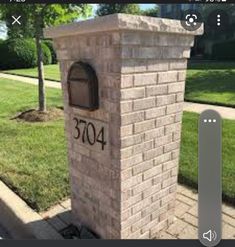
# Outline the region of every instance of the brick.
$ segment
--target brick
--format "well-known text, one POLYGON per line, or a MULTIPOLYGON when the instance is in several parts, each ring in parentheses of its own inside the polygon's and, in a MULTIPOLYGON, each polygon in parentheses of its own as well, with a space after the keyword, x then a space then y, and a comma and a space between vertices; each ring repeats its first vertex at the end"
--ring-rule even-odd
POLYGON ((123 137, 129 136, 133 134, 133 124, 129 125, 123 126, 120 127, 120 136, 123 137))
POLYGON ((121 88, 129 88, 133 86, 134 76, 132 75, 122 75, 121 80, 121 88))
POLYGON ((139 174, 139 175, 132 177, 122 182, 122 188, 121 186, 122 191, 124 191, 131 188, 136 185, 142 182, 142 174, 139 174))
POLYGON ((153 177, 154 176, 161 174, 162 170, 162 166, 160 165, 156 166, 154 166, 154 167, 148 170, 143 173, 143 180, 146 180, 153 177))
POLYGON ((166 135, 171 133, 176 132, 181 130, 181 124, 179 121, 178 123, 170 124, 165 126, 165 133, 166 135))
POLYGON ((162 128, 156 128, 152 130, 148 131, 145 131, 144 135, 144 139, 145 141, 154 140, 156 138, 160 137, 164 135, 164 127, 160 127, 162 128))
POLYGON ((151 222, 151 217, 152 216, 148 215, 145 217, 144 218, 142 213, 142 219, 134 224, 133 224, 132 228, 132 232, 137 232, 135 231, 140 230, 142 231, 142 227, 150 222, 151 222))
POLYGON ((136 134, 146 131, 150 129, 154 129, 155 125, 155 120, 147 120, 149 121, 145 121, 137 123, 134 124, 134 133, 136 134))
POLYGON ((133 112, 135 113, 123 114, 121 117, 121 121, 122 125, 128 125, 133 123, 140 122, 144 120, 144 112, 133 112))
POLYGON ((133 175, 136 175, 145 171, 153 167, 153 160, 150 160, 143 162, 137 165, 133 166, 132 171, 133 175))
POLYGON ((154 60, 148 60, 147 63, 147 70, 150 72, 157 71, 155 72, 162 71, 168 71, 169 64, 168 61, 158 60, 152 59, 154 60))
POLYGON ((177 76, 177 80, 180 81, 185 81, 186 77, 186 71, 185 70, 183 71, 179 71, 177 76))
POLYGON ((142 210, 142 216, 144 217, 151 214, 152 213, 159 210, 160 206, 160 201, 156 201, 154 202, 153 202, 144 208, 142 210))
POLYGON ((171 114, 179 112, 182 112, 183 110, 183 103, 174 103, 176 104, 167 105, 166 112, 166 114, 171 114))
POLYGON ((133 101, 133 110, 136 111, 145 109, 149 109, 150 108, 155 107, 155 101, 156 101, 154 97, 149 97, 151 98, 148 98, 136 100, 133 101))
POLYGON ((184 92, 185 86, 185 82, 178 82, 174 83, 168 84, 168 92, 169 94, 173 93, 184 92))
POLYGON ((140 144, 138 144, 132 147, 133 156, 134 155, 138 153, 142 153, 140 152, 146 151, 150 149, 154 148, 154 141, 152 140, 147 142, 143 142, 140 144))
MULTIPOLYGON (((139 194, 140 193, 146 190, 150 187, 152 186, 152 181, 150 180, 146 181, 145 181, 140 184, 137 185, 132 188, 132 191, 133 195, 139 194)), ((149 204, 150 202, 151 197, 149 200, 149 204)), ((143 199, 142 201, 144 201, 143 199)))
POLYGON ((173 115, 169 116, 166 116, 160 117, 156 119, 156 127, 160 127, 166 125, 173 124, 175 121, 175 116, 173 115))
POLYGON ((164 115, 166 111, 166 107, 165 106, 163 107, 159 107, 150 109, 145 111, 145 118, 148 119, 156 118, 164 115))
POLYGON ((149 197, 154 194, 155 194, 161 190, 161 185, 160 183, 158 184, 153 185, 144 191, 143 190, 142 197, 145 198, 149 197))
POLYGON ((125 169, 130 167, 143 161, 143 157, 142 154, 138 154, 130 158, 122 160, 121 163, 121 169, 125 169))
POLYGON ((137 134, 139 135, 135 135, 124 138, 121 139, 121 147, 123 148, 127 147, 141 143, 144 139, 144 135, 142 134, 137 134))
POLYGON ((154 159, 154 165, 158 165, 168 161, 171 159, 171 153, 169 152, 170 153, 166 153, 159 156, 154 159))
POLYGON ((174 60, 170 61, 169 65, 169 69, 172 70, 173 70, 187 69, 187 59, 182 59, 180 60, 174 60))
POLYGON ((166 85, 158 85, 156 86, 147 86, 146 89, 146 93, 147 97, 151 96, 162 95, 167 94, 168 90, 168 86, 166 85))
MULTIPOLYGON (((128 208, 142 200, 142 196, 141 194, 137 194, 137 195, 131 197, 127 200, 122 200, 121 203, 121 208, 125 208, 124 209, 128 208)), ((122 189, 122 186, 121 187, 122 189)))
POLYGON ((163 172, 164 172, 173 168, 177 167, 178 165, 178 159, 174 159, 176 160, 172 160, 167 162, 162 165, 163 172))
POLYGON ((125 102, 121 102, 120 105, 120 109, 121 113, 127 113, 132 112, 133 106, 133 101, 123 101, 125 102))
POLYGON ((131 226, 136 222, 141 219, 141 212, 138 213, 134 215, 133 215, 125 221, 123 222, 121 222, 121 227, 124 229, 128 227, 129 226, 131 226))
POLYGON ((160 106, 172 104, 176 102, 176 97, 173 93, 173 95, 167 95, 161 96, 157 96, 156 101, 156 106, 160 106))
POLYGON ((141 88, 143 87, 139 88, 133 88, 121 89, 121 99, 123 100, 134 99, 143 98, 145 95, 145 88, 141 88))
POLYGON ((147 74, 138 74, 134 76, 134 86, 140 86, 149 85, 153 85, 157 84, 157 74, 155 73, 151 73, 147 74))
POLYGON ((125 32, 121 34, 121 44, 126 45, 140 45, 141 43, 140 37, 140 33, 129 32, 125 32))
POLYGON ((177 93, 176 96, 176 102, 183 102, 184 100, 184 93, 177 93))
POLYGON ((166 72, 159 72, 158 75, 158 82, 159 84, 164 83, 176 82, 177 80, 178 72, 176 71, 170 71, 166 72))
POLYGON ((161 137, 155 138, 155 147, 159 147, 169 143, 172 141, 172 135, 165 135, 167 136, 163 136, 161 137))
POLYGON ((166 153, 175 149, 178 149, 180 145, 180 142, 178 141, 176 142, 175 142, 168 144, 164 146, 164 153, 166 153))
POLYGON ((132 168, 128 168, 130 169, 123 170, 121 173, 121 180, 125 180, 131 178, 132 176, 132 168))
POLYGON ((133 57, 137 59, 160 59, 162 56, 162 48, 160 47, 157 48, 159 49, 156 49, 152 47, 137 47, 133 48, 133 57))
POLYGON ((177 178, 175 177, 171 177, 168 179, 163 181, 162 184, 162 188, 165 188, 170 186, 171 185, 175 183, 177 183, 177 178))
POLYGON ((147 160, 152 159, 159 155, 163 154, 163 147, 159 147, 159 148, 152 149, 145 152, 144 155, 144 160, 147 160))

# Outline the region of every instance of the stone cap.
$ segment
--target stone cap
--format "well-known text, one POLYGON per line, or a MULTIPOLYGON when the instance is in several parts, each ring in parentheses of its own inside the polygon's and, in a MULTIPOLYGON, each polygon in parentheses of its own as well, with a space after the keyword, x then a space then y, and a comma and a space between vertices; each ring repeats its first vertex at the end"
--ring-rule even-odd
POLYGON ((63 26, 44 28, 44 36, 47 38, 56 38, 75 35, 90 33, 100 32, 104 32, 118 30, 127 30, 144 31, 164 33, 180 34, 191 35, 199 35, 203 34, 203 23, 200 28, 195 31, 189 31, 183 28, 180 21, 176 20, 160 18, 144 16, 124 14, 111 14, 113 15, 108 15, 74 23, 67 25, 61 25, 63 26))

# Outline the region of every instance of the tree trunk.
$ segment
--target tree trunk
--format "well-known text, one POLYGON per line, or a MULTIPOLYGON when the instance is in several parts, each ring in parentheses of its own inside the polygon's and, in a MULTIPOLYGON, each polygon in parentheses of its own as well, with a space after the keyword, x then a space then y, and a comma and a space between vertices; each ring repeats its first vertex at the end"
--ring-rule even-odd
POLYGON ((39 106, 39 111, 45 112, 46 110, 46 97, 45 92, 44 75, 43 56, 42 48, 41 43, 41 38, 42 28, 40 22, 41 24, 41 18, 39 17, 37 22, 36 23, 37 26, 36 31, 36 40, 37 54, 37 58, 38 76, 38 88, 39 106))

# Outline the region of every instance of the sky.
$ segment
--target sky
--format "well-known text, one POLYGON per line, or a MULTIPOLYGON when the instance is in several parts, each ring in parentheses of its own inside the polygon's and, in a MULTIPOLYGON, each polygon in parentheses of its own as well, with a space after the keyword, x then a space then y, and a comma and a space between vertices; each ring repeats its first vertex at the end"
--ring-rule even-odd
MULTIPOLYGON (((156 5, 154 4, 139 4, 141 9, 144 10, 151 8, 152 8, 156 5)), ((3 28, 0 28, 0 39, 6 39, 7 35, 6 37, 6 30, 3 25, 3 28)), ((98 4, 91 4, 93 7, 93 16, 94 16, 98 6, 98 4)))

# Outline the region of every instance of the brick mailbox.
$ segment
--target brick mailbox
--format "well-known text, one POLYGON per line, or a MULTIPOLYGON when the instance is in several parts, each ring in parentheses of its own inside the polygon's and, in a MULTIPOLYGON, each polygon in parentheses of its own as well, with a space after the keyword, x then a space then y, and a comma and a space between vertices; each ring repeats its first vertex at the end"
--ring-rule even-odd
POLYGON ((53 39, 58 59, 60 63, 61 77, 64 99, 65 127, 68 144, 68 154, 70 170, 72 209, 74 223, 78 225, 83 224, 105 239, 122 239, 157 238, 159 231, 168 226, 174 220, 174 214, 181 131, 181 123, 187 61, 190 56, 190 49, 193 45, 194 37, 203 33, 203 27, 193 32, 185 30, 181 25, 180 21, 148 17, 119 14, 114 14, 69 25, 45 29, 45 37, 53 39))

